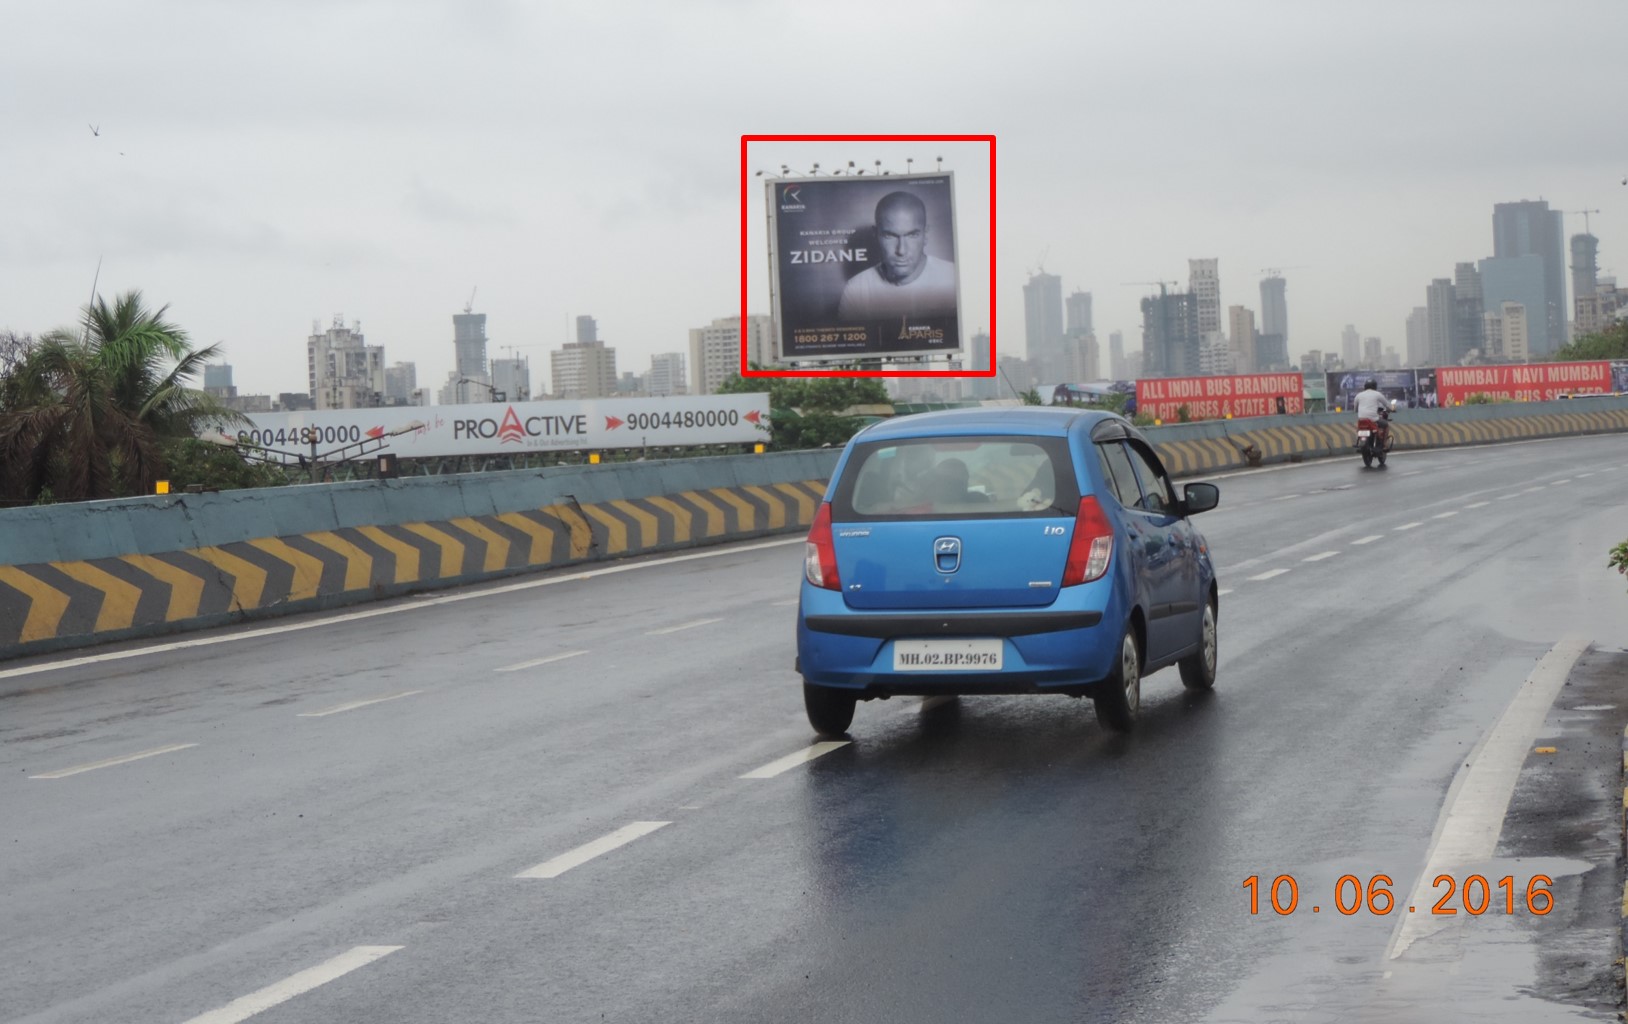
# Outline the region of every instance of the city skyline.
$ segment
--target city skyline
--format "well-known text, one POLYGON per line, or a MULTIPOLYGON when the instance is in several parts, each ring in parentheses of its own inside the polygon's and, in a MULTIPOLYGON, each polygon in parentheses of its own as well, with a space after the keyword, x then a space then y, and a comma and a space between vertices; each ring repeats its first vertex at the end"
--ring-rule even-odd
MULTIPOLYGON (((860 165, 930 169, 939 154, 956 174, 965 335, 994 327, 1002 354, 1021 352, 1026 275, 1039 268, 1092 295, 1096 336, 1139 337, 1142 288, 1121 282, 1181 278, 1185 260, 1218 258, 1222 305, 1252 308, 1262 268, 1283 267, 1290 280, 1291 353, 1334 348, 1346 323, 1401 349, 1407 316, 1457 263, 1494 256, 1488 212, 1494 204, 1548 199, 1569 239, 1588 208, 1602 275, 1628 276, 1621 156, 1592 106, 1567 97, 1614 94, 1611 62, 1529 44, 1538 11, 1506 1, 1479 5, 1471 19, 1447 4, 1385 8, 1352 26, 1324 11, 1258 2, 1161 10, 1126 4, 1055 10, 1018 50, 990 49, 988 27, 1009 22, 1011 8, 974 1, 954 19, 906 2, 874 14, 878 30, 909 32, 946 67, 981 70, 942 77, 902 115, 874 98, 876 70, 842 18, 809 22, 795 6, 749 2, 604 7, 411 1, 389 19, 362 2, 313 6, 289 20, 271 5, 239 4, 199 19, 193 5, 157 0, 138 8, 91 0, 19 6, 11 27, 31 42, 0 74, 18 103, 7 139, 26 158, 0 168, 13 215, 0 247, 0 328, 35 334, 73 323, 95 280, 103 296, 138 287, 201 345, 224 342, 240 386, 273 394, 305 388, 302 352, 311 320, 356 319, 393 362, 415 362, 421 385, 440 383, 453 365, 446 323, 477 287, 494 355, 512 345, 536 367, 574 335, 574 317, 591 310, 624 365, 643 370, 655 354, 684 350, 688 330, 740 308, 740 135, 766 131, 993 133, 999 140, 996 316, 989 311, 986 168, 968 151, 927 144, 813 144, 761 152, 761 168, 860 165), (832 54, 817 104, 788 104, 782 88, 740 91, 742 78, 779 82, 777 38, 832 54), (1445 120, 1418 98, 1471 87, 1478 98, 1445 120), (1378 82, 1342 71, 1380 50, 1388 73, 1378 82), (1194 106, 1205 113, 1172 138, 1168 120, 1194 106), (75 76, 55 74, 60 52, 81 56, 75 76), (1159 37, 1159 60, 1147 61, 1133 42, 1159 37), (534 55, 561 38, 575 43, 542 62, 534 55), (1292 124, 1293 148, 1274 141, 1292 124), (307 70, 288 75, 289 53, 307 70), (1514 146, 1506 125, 1525 125, 1514 146)), ((1628 25, 1622 4, 1578 0, 1566 20, 1610 39, 1628 25)), ((761 221, 747 220, 748 241, 762 243, 761 221)))

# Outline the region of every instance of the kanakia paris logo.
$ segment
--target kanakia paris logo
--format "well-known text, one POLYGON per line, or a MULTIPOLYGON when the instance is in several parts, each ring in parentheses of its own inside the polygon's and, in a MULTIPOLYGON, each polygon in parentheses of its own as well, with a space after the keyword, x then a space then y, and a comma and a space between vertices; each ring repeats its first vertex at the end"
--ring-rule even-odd
POLYGON ((498 438, 501 443, 524 443, 526 432, 512 406, 509 406, 498 428, 498 438))
POLYGON ((789 185, 784 188, 782 192, 781 212, 787 212, 803 211, 807 208, 800 201, 800 185, 789 185))

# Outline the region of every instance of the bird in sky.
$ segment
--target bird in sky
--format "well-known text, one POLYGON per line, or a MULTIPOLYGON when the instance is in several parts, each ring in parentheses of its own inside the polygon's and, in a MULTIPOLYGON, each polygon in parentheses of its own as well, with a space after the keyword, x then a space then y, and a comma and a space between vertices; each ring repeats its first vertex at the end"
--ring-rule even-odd
POLYGON ((88 126, 92 132, 93 136, 99 136, 99 125, 92 124, 88 126))

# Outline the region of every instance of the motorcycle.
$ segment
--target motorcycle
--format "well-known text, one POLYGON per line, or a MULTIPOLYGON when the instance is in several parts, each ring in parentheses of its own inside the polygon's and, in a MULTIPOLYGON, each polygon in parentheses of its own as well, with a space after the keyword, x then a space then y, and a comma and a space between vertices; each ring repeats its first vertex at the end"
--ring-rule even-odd
POLYGON ((1358 422, 1357 443, 1366 468, 1371 468, 1376 460, 1382 468, 1385 464, 1387 455, 1394 443, 1390 426, 1390 415, 1398 406, 1397 400, 1392 400, 1387 408, 1381 406, 1378 419, 1360 418, 1358 422))

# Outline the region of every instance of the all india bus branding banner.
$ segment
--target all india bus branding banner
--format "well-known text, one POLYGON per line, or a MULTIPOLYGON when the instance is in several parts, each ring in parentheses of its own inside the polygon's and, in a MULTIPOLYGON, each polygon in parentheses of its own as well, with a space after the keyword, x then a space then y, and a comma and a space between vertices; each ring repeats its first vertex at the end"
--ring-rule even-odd
POLYGON ((285 463, 313 453, 320 456, 344 446, 377 438, 384 446, 368 452, 388 451, 404 458, 507 454, 546 450, 558 451, 751 443, 768 440, 769 399, 766 393, 647 398, 559 400, 418 407, 402 406, 359 409, 248 414, 252 424, 235 432, 239 442, 282 452, 285 463))
POLYGON ((1292 414, 1304 412, 1302 376, 1298 373, 1267 373, 1243 375, 1144 379, 1136 381, 1136 411, 1169 422, 1180 420, 1184 406, 1190 420, 1292 414))

